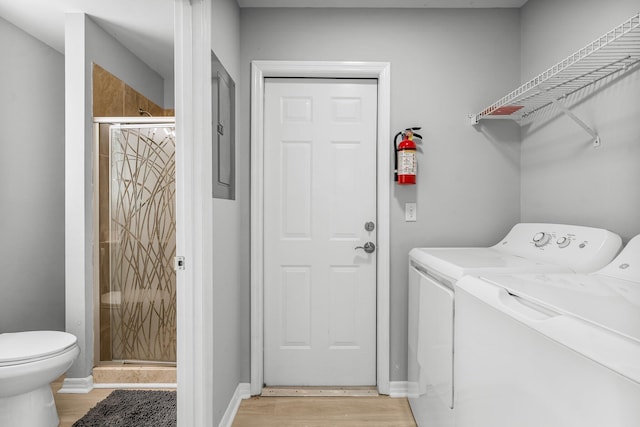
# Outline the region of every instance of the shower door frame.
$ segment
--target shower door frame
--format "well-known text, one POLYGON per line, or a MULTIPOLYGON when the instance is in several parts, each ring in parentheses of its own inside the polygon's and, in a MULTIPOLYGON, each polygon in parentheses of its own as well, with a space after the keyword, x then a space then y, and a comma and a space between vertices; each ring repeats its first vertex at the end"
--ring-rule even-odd
POLYGON ((98 247, 99 242, 99 193, 98 189, 99 177, 99 139, 100 135, 99 128, 101 124, 122 125, 175 125, 175 117, 171 116, 159 116, 155 117, 93 117, 93 152, 92 159, 93 165, 92 170, 93 176, 94 190, 92 195, 93 213, 93 236, 94 248, 92 256, 93 260, 93 328, 94 332, 93 349, 93 365, 96 366, 101 362, 100 351, 100 294, 99 290, 100 284, 100 259, 98 247))

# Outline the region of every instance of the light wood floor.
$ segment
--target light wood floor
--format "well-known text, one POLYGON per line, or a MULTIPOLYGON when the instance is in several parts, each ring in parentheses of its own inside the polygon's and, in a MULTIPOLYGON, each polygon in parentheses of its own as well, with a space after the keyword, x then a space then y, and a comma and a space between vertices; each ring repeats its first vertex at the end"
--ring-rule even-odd
POLYGON ((242 401, 232 427, 373 427, 416 427, 407 399, 378 396, 376 397, 254 397, 242 401))
POLYGON ((51 383, 60 422, 60 427, 70 427, 100 401, 107 397, 114 389, 94 389, 90 392, 85 394, 60 394, 56 392, 62 387, 62 381, 61 379, 51 383))
MULTIPOLYGON (((386 396, 366 397, 305 397, 255 397, 242 401, 232 427, 384 427, 416 427, 407 399, 391 398, 386 396)), ((86 394, 62 394, 56 393, 62 385, 62 380, 51 383, 60 421, 60 427, 70 427, 100 401, 107 397, 114 389, 94 389, 86 394)))

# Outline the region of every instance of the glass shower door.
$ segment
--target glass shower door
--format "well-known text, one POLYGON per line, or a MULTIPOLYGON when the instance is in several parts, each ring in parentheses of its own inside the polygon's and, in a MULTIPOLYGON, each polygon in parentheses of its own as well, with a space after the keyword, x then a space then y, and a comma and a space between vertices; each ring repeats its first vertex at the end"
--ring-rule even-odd
POLYGON ((176 276, 173 265, 176 250, 175 191, 175 124, 138 125, 112 125, 110 129, 110 247, 109 251, 111 308, 110 320, 112 360, 135 361, 176 362, 176 276))

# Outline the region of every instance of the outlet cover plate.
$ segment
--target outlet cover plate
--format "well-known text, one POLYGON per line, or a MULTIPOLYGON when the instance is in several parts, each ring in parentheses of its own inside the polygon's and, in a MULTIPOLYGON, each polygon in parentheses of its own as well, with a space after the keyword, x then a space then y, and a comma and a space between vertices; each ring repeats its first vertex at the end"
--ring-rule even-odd
POLYGON ((415 203, 405 203, 405 221, 408 222, 415 222, 417 218, 417 204, 415 203))

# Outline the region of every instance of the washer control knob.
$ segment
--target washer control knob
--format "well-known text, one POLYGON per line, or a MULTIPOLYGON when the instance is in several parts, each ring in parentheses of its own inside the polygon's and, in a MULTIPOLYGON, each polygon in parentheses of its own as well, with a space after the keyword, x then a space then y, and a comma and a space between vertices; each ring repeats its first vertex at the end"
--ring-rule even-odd
POLYGON ((551 238, 550 234, 543 232, 537 232, 533 237, 533 241, 536 247, 541 247, 545 245, 549 242, 551 238))
POLYGON ((564 248, 568 246, 571 242, 571 241, 568 237, 564 236, 562 237, 560 237, 556 242, 559 248, 564 248))

